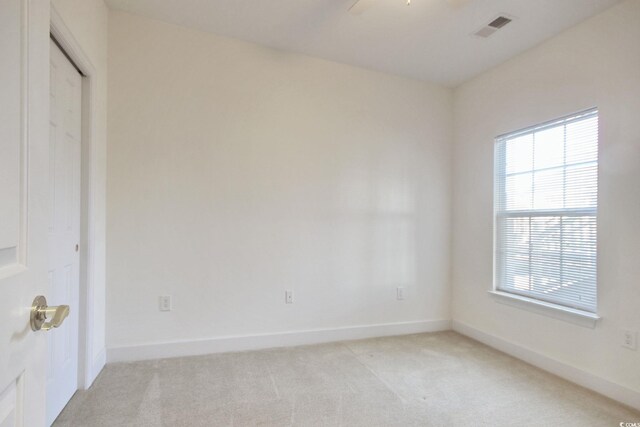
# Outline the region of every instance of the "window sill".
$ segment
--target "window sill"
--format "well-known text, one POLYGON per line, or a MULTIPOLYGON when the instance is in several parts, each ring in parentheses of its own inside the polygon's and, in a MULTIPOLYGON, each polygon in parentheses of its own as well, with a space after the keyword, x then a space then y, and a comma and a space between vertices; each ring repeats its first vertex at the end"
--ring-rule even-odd
POLYGON ((597 314, 542 301, 500 291, 492 290, 488 292, 495 298, 497 302, 512 306, 574 324, 580 326, 587 327, 593 329, 601 318, 597 314))

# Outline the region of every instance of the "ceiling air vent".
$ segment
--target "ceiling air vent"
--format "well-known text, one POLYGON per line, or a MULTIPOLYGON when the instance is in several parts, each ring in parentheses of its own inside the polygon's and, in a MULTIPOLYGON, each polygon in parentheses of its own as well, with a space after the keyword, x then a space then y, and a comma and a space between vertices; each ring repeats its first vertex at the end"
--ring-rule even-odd
POLYGON ((499 17, 495 19, 488 24, 488 26, 498 29, 500 29, 512 21, 513 20, 504 16, 499 16, 499 17))
POLYGON ((487 38, 492 35, 497 31, 501 29, 508 24, 513 21, 513 17, 509 17, 502 15, 500 15, 472 35, 483 38, 487 38))

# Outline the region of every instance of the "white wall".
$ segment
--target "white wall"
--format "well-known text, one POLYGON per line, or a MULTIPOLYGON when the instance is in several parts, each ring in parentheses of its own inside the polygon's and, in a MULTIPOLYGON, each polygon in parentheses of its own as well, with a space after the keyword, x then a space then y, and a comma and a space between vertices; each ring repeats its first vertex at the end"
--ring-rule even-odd
POLYGON ((91 366, 88 367, 87 377, 91 380, 97 376, 105 361, 105 281, 106 267, 105 263, 106 229, 106 173, 107 113, 107 69, 108 9, 102 0, 52 0, 53 7, 59 14, 94 67, 96 84, 94 118, 94 131, 89 154, 91 197, 88 203, 89 214, 92 221, 90 261, 92 267, 91 274, 93 310, 88 314, 92 317, 87 321, 92 324, 93 336, 90 346, 91 355, 89 357, 91 366))
MULTIPOLYGON (((107 340, 110 360, 143 357, 135 350, 140 345, 328 328, 438 320, 440 328, 448 326, 450 299, 449 292, 451 91, 433 85, 276 50, 112 11, 109 22, 108 282, 107 340), (158 312, 158 295, 173 296, 173 312, 158 312), (294 289, 295 304, 284 305, 284 289, 294 289), (395 300, 397 286, 406 287, 406 300, 395 300)), ((174 354, 160 346, 144 357, 174 354)), ((414 330, 415 323, 392 331, 414 330)), ((377 334, 385 328, 375 327, 369 331, 377 334)), ((430 327, 421 322, 417 329, 430 327)), ((276 344, 268 339, 262 345, 276 344)))
POLYGON ((640 351, 631 351, 621 347, 621 328, 640 329, 640 148, 640 1, 628 0, 467 83, 455 90, 455 113, 453 255, 453 319, 477 331, 527 349, 636 392, 640 392, 640 351), (600 110, 599 234, 598 265, 599 313, 603 318, 594 330, 496 302, 487 292, 492 288, 492 231, 493 139, 498 135, 594 106, 600 110))

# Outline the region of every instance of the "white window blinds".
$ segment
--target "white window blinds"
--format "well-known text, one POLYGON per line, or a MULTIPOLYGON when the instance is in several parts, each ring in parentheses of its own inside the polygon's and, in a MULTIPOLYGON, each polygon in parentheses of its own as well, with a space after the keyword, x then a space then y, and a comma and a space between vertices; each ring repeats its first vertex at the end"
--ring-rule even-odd
POLYGON ((495 146, 495 289, 595 313, 597 295, 596 282, 597 264, 596 259, 598 143, 598 111, 593 109, 551 122, 498 137, 495 146))

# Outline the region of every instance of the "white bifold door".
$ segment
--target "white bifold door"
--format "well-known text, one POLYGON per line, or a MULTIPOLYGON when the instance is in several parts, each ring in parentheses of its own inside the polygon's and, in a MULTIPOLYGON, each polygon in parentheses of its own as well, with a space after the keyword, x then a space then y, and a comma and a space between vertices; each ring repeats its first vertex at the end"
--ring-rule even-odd
POLYGON ((49 217, 48 232, 49 258, 47 298, 49 305, 69 305, 71 309, 68 317, 60 327, 48 334, 47 393, 47 421, 51 424, 77 390, 78 376, 78 333, 80 212, 81 106, 81 95, 82 77, 52 39, 50 45, 50 127, 49 150, 49 217))

